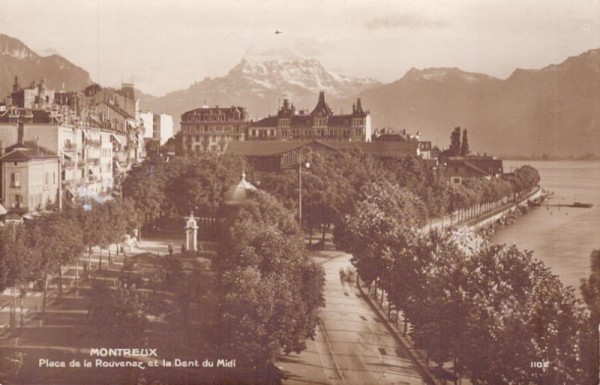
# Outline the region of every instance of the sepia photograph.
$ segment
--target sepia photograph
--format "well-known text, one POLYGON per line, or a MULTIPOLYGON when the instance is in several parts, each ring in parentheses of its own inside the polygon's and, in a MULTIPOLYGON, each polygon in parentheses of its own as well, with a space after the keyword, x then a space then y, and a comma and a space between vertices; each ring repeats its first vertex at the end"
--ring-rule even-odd
POLYGON ((600 375, 600 0, 300 0, 0 0, 0 385, 599 385, 600 375))

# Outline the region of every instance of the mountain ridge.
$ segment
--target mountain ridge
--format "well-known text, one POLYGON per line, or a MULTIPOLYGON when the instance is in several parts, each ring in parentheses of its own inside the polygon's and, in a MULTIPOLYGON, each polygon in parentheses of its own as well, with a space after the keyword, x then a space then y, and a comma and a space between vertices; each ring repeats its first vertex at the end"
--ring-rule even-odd
MULTIPOLYGON (((356 98, 361 96, 363 106, 371 112, 374 128, 391 127, 420 133, 422 137, 441 147, 447 146, 450 132, 455 125, 468 129, 471 146, 475 151, 518 155, 547 154, 557 156, 600 154, 600 57, 600 48, 592 49, 538 69, 516 68, 507 78, 502 79, 481 73, 467 72, 455 67, 412 68, 394 82, 382 83, 374 79, 346 76, 328 70, 316 59, 303 57, 287 49, 256 51, 243 58, 223 75, 193 82, 186 88, 158 96, 138 92, 141 109, 171 114, 177 123, 182 113, 205 104, 225 106, 245 106, 252 120, 275 114, 285 97, 295 104, 297 110, 312 110, 320 91, 324 91, 329 105, 338 113, 348 112, 356 98)), ((49 86, 57 89, 82 90, 92 82, 88 73, 60 55, 40 56, 19 40, 0 33, 0 91, 4 97, 10 92, 16 75, 22 85, 45 78, 49 86)))
POLYGON ((453 75, 442 81, 438 78, 423 79, 421 70, 411 69, 401 78, 394 82, 372 88, 361 93, 363 104, 371 110, 375 127, 387 126, 421 132, 422 136, 443 147, 448 145, 450 132, 454 126, 460 126, 469 130, 470 145, 475 151, 502 154, 528 155, 545 153, 557 156, 600 154, 600 111, 597 107, 600 103, 600 49, 593 49, 539 69, 516 69, 507 79, 498 79, 488 75, 468 73, 454 68, 453 75), (465 81, 464 74, 477 77, 477 82, 465 81))
POLYGON ((25 86, 45 78, 49 88, 60 89, 77 90, 81 90, 92 83, 89 73, 62 56, 55 54, 44 56, 39 55, 18 39, 0 33, 0 92, 3 98, 12 91, 12 86, 16 76, 21 85, 25 86))

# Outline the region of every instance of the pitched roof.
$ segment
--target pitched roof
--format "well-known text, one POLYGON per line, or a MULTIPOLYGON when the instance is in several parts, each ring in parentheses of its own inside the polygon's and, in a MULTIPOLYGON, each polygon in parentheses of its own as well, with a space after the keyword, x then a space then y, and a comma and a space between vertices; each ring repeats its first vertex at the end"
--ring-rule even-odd
POLYGON ((107 106, 120 115, 126 119, 134 119, 134 117, 125 110, 117 106, 109 104, 105 100, 98 104, 103 104, 107 106))
POLYGON ((25 118, 31 117, 33 123, 52 123, 53 118, 51 115, 50 111, 43 110, 37 109, 13 108, 7 108, 6 110, 0 113, 0 123, 8 123, 11 116, 18 115, 19 122, 20 121, 25 118))
POLYGON ((326 104, 324 95, 324 91, 319 93, 319 98, 317 104, 311 113, 311 115, 316 116, 326 116, 333 115, 333 112, 330 107, 326 104))
POLYGON ((18 143, 7 148, 4 156, 0 157, 0 162, 20 162, 38 159, 58 158, 58 156, 49 150, 43 147, 33 144, 29 142, 23 143, 25 144, 18 143))
POLYGON ((487 173, 485 171, 468 161, 464 161, 463 164, 467 167, 483 175, 487 175, 487 173))
POLYGON ((270 141, 253 141, 231 141, 224 152, 233 153, 241 156, 256 157, 261 157, 278 156, 305 146, 324 146, 332 150, 341 150, 360 149, 366 153, 376 157, 396 157, 417 154, 417 142, 351 142, 333 141, 303 140, 281 141, 272 140, 270 141))
POLYGON ((227 153, 231 153, 243 156, 273 156, 280 155, 307 145, 313 142, 312 140, 298 141, 278 141, 274 140, 270 141, 257 141, 253 140, 251 141, 233 141, 229 143, 225 151, 227 153))
POLYGON ((351 149, 356 148, 360 149, 366 153, 376 157, 396 157, 410 155, 417 155, 417 149, 418 143, 413 141, 408 142, 392 141, 373 141, 371 142, 333 142, 336 148, 340 149, 351 149))
POLYGON ((447 161, 447 165, 452 166, 463 165, 468 168, 482 175, 487 175, 495 173, 498 173, 502 171, 502 160, 498 159, 488 156, 467 156, 465 157, 450 157, 447 161))
POLYGON ((182 119, 194 115, 217 114, 223 114, 227 116, 229 120, 246 120, 245 108, 240 106, 233 106, 228 107, 208 107, 206 106, 198 108, 185 112, 181 115, 182 119))

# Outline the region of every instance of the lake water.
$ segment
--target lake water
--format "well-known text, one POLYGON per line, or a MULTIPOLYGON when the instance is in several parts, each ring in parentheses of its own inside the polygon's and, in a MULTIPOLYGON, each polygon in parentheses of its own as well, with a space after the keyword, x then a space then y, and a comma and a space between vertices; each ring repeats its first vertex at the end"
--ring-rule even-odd
POLYGON ((521 249, 534 250, 534 257, 543 261, 561 279, 563 283, 574 287, 579 297, 580 278, 589 277, 590 265, 589 256, 593 250, 600 249, 600 161, 504 161, 505 172, 523 165, 528 164, 538 169, 541 177, 541 186, 556 193, 550 200, 548 204, 570 204, 576 201, 593 204, 593 208, 541 207, 532 209, 516 223, 498 231, 493 239, 497 243, 514 243, 521 249))

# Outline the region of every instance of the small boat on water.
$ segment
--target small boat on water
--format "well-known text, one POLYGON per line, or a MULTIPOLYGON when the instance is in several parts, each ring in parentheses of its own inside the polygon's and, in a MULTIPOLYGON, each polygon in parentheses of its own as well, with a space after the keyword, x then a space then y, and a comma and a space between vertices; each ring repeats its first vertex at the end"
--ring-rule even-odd
POLYGON ((581 208, 590 208, 594 205, 590 203, 574 202, 572 205, 572 207, 581 208))

